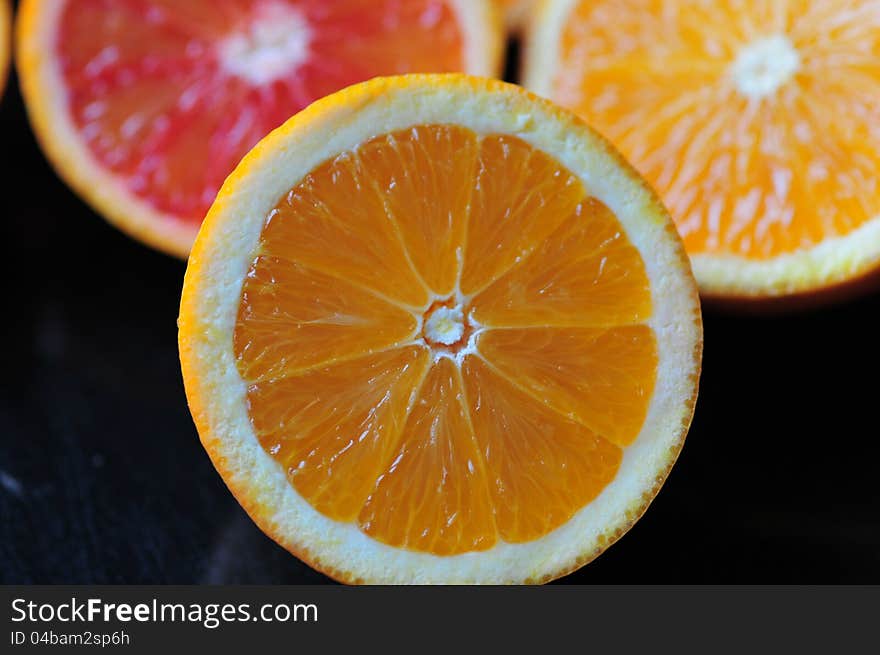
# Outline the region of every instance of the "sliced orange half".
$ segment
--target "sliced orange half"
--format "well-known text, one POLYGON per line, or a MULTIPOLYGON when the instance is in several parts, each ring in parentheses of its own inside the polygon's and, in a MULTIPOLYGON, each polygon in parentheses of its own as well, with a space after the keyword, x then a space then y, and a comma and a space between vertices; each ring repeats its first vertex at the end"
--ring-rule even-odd
POLYGON ((203 444, 230 489, 264 532, 314 567, 346 582, 419 583, 508 583, 549 580, 587 563, 630 527, 656 494, 681 448, 695 402, 703 335, 696 286, 675 228, 649 188, 612 148, 574 116, 505 83, 455 75, 393 77, 358 85, 318 102, 263 140, 228 178, 201 229, 186 272, 179 325, 180 352, 187 396, 203 444))
POLYGON ((853 283, 880 270, 880 59, 880 0, 807 0, 784 2, 688 2, 684 0, 549 0, 543 3, 530 33, 525 79, 526 86, 575 110, 611 139, 657 189, 680 229, 702 291, 708 296, 762 298, 814 293, 853 283))
POLYGON ((263 136, 316 99, 349 85, 375 76, 413 72, 461 71, 490 76, 499 72, 502 28, 489 0, 187 0, 23 0, 18 23, 18 67, 30 117, 45 152, 63 178, 113 224, 151 246, 185 258, 201 222, 222 183, 243 155, 263 136))

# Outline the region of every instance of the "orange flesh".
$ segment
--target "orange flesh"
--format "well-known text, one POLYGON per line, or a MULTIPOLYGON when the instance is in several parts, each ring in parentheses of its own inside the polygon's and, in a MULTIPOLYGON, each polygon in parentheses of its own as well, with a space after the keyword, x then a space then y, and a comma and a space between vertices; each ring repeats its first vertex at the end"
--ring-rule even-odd
POLYGON ((596 497, 616 475, 625 448, 639 435, 653 391, 657 368, 656 336, 646 322, 651 316, 650 287, 641 257, 627 239, 616 217, 556 161, 513 136, 479 135, 458 126, 428 125, 378 137, 317 167, 279 202, 267 218, 259 248, 244 284, 234 342, 239 371, 248 386, 248 409, 258 440, 286 472, 297 492, 328 518, 356 524, 364 533, 391 546, 440 555, 452 555, 537 539, 559 526, 596 497), (434 343, 424 318, 462 302, 466 325, 455 341, 434 343))
MULTIPOLYGON (((880 214, 880 103, 880 3, 837 0, 748 3, 728 2, 692 3, 679 0, 583 0, 572 12, 561 35, 560 67, 551 96, 582 114, 589 122, 609 137, 660 192, 692 254, 734 255, 761 260, 815 246, 828 238, 847 235, 880 214), (745 49, 767 38, 785 38, 799 59, 797 66, 774 91, 761 95, 745 93, 733 67, 745 49)), ((770 55, 769 66, 779 65, 780 53, 770 55)))
POLYGON ((69 113, 95 158, 123 181, 129 191, 155 208, 183 221, 199 224, 226 176, 233 170, 243 155, 263 136, 315 100, 354 83, 377 76, 414 72, 448 72, 464 70, 463 39, 458 22, 447 0, 123 0, 68 0, 60 17, 54 45, 68 95, 69 113), (246 66, 244 75, 224 64, 224 45, 232 37, 277 24, 276 16, 304 25, 308 32, 305 56, 264 79, 247 77, 266 63, 246 66))

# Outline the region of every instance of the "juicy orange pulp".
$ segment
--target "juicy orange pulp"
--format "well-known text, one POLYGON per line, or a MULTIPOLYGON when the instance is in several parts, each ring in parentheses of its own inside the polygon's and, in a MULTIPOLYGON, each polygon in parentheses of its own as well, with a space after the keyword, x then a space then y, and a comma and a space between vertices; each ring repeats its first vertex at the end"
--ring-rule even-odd
POLYGON ((311 102, 341 88, 375 76, 408 72, 463 71, 462 34, 448 3, 441 0, 199 0, 78 0, 65 3, 55 46, 69 94, 69 111, 96 159, 125 180, 130 191, 159 210, 196 224, 201 221, 227 174, 259 139, 311 102))
POLYGON ((880 82, 880 3, 842 0, 742 3, 727 2, 691 3, 654 0, 591 0, 578 3, 561 34, 560 67, 553 98, 576 110, 610 138, 660 192, 691 254, 713 253, 763 259, 812 247, 831 237, 844 236, 880 214, 880 133, 876 97, 880 82))
POLYGON ((233 342, 239 370, 247 385, 248 413, 263 448, 283 467, 297 492, 328 518, 356 524, 365 534, 392 546, 441 555, 488 549, 499 542, 528 542, 549 533, 596 497, 616 475, 624 450, 639 434, 652 395, 658 363, 654 331, 645 324, 652 313, 648 278, 640 255, 626 237, 616 217, 558 162, 516 137, 478 134, 458 126, 425 125, 378 137, 317 167, 280 200, 267 218, 258 251, 245 281, 233 342))

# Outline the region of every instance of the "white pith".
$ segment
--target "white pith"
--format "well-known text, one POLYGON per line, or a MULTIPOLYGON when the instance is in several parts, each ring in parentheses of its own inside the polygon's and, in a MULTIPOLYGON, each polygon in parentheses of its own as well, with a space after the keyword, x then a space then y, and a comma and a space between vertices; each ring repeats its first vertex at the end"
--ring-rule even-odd
MULTIPOLYGON (((180 343, 183 351, 192 355, 200 372, 192 385, 204 379, 214 400, 198 420, 208 426, 202 438, 226 464, 226 481, 233 490, 248 490, 251 515, 290 549, 320 555, 322 566, 370 582, 519 582, 565 571, 635 518, 676 454, 689 418, 698 370, 693 354, 699 349, 700 335, 694 324, 699 311, 692 280, 682 262, 681 246, 647 188, 635 183, 596 136, 511 88, 492 94, 476 93, 467 80, 451 87, 435 83, 431 75, 415 88, 388 88, 381 79, 349 90, 351 101, 345 107, 307 110, 260 143, 240 167, 248 175, 232 175, 219 196, 194 251, 189 271, 199 269, 198 280, 210 280, 210 287, 197 289, 188 272, 183 302, 191 304, 194 323, 183 326, 194 340, 180 343), (337 522, 317 512, 290 484, 283 470, 260 445, 249 422, 245 384, 237 369, 232 343, 242 285, 269 211, 288 190, 319 164, 375 136, 418 125, 456 123, 480 135, 511 134, 550 154, 581 179, 588 191, 612 210, 644 260, 655 310, 649 322, 658 340, 658 381, 641 433, 626 450, 617 476, 594 501, 580 510, 563 526, 532 542, 515 544, 501 541, 487 551, 445 557, 394 548, 370 538, 354 524, 337 522)), ((466 352, 476 352, 477 326, 467 345, 450 358, 457 360, 466 352)))
POLYGON ((481 356, 477 347, 480 336, 488 330, 472 314, 467 312, 468 305, 472 297, 463 295, 458 287, 458 282, 455 290, 449 298, 430 292, 428 304, 423 308, 407 308, 413 314, 416 324, 412 341, 402 343, 400 347, 415 346, 424 347, 430 351, 432 360, 435 364, 441 359, 449 359, 459 370, 467 356, 481 356), (453 325, 448 327, 453 331, 435 330, 431 323, 431 319, 440 310, 440 315, 436 320, 441 323, 450 318, 453 325), (431 308, 437 303, 450 306, 442 306, 431 312, 431 308), (462 342, 468 327, 470 331, 466 341, 462 342))
POLYGON ((463 308, 460 304, 452 307, 439 307, 428 316, 425 322, 425 335, 429 341, 447 346, 453 345, 463 337, 465 328, 463 308))
POLYGON ((309 46, 312 36, 310 28, 304 15, 286 3, 271 2, 261 5, 252 21, 230 34, 219 44, 218 51, 221 64, 228 73, 240 77, 257 86, 268 84, 278 79, 292 75, 309 57, 309 46))
POLYGON ((770 96, 791 80, 801 67, 801 57, 789 38, 781 34, 760 38, 742 48, 731 67, 731 76, 737 90, 749 99, 758 100, 770 96))

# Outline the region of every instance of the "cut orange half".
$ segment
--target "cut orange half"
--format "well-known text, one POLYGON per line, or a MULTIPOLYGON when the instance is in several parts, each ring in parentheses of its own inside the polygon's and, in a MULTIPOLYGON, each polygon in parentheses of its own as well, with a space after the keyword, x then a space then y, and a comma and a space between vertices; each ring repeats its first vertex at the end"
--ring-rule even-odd
POLYGON ((703 334, 696 286, 675 228, 649 188, 610 146, 574 116, 511 85, 458 75, 392 77, 358 85, 321 100, 264 139, 227 180, 201 229, 188 264, 179 319, 180 352, 187 397, 203 444, 232 492, 264 531, 307 563, 343 581, 381 583, 508 583, 549 580, 587 563, 630 527, 657 492, 681 448, 695 404, 703 334))
POLYGON ((199 226, 220 185, 242 157, 260 138, 316 99, 358 81, 389 73, 462 71, 484 75, 496 75, 500 65, 502 29, 490 0, 221 0, 23 0, 18 23, 18 66, 29 114, 43 148, 61 176, 114 225, 150 245, 185 258, 199 226))
POLYGON ((575 110, 612 140, 658 190, 681 232, 701 288, 707 296, 765 298, 815 293, 849 284, 880 270, 880 47, 880 1, 828 0, 777 2, 688 2, 681 0, 550 0, 543 3, 531 30, 524 78, 529 88, 575 110))

